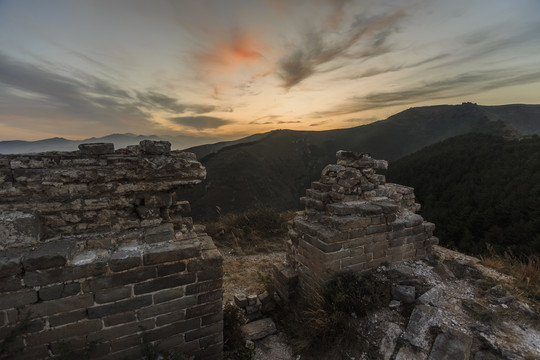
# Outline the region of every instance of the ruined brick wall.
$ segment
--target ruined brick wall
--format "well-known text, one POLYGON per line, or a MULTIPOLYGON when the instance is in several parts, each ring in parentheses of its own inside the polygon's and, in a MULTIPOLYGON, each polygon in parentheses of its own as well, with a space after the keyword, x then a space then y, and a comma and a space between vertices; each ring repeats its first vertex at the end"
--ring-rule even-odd
POLYGON ((289 255, 289 267, 282 266, 275 269, 276 287, 281 296, 286 298, 291 297, 298 280, 297 292, 304 295, 317 291, 339 273, 348 271, 359 272, 371 269, 385 263, 392 263, 424 257, 431 251, 431 246, 439 241, 433 235, 435 225, 424 221, 422 217, 415 213, 421 206, 414 201, 414 190, 408 186, 386 183, 384 175, 376 174, 375 169, 387 169, 387 161, 373 160, 369 155, 340 151, 337 154, 338 163, 326 166, 323 170, 320 180, 312 183, 312 188, 306 191, 306 197, 301 199, 306 209, 298 214, 292 222, 289 234, 291 239, 289 255))
POLYGON ((144 141, 140 145, 114 151, 112 144, 90 144, 81 146, 81 151, 0 156, 0 344, 8 348, 0 358, 18 353, 20 358, 37 359, 60 355, 67 350, 81 353, 85 347, 96 345, 91 357, 105 359, 140 358, 143 342, 157 344, 160 351, 194 355, 198 359, 219 359, 222 355, 222 258, 209 237, 186 216, 189 211, 189 203, 177 200, 177 193, 181 187, 199 183, 207 174, 193 154, 170 151, 169 143, 144 141), (13 333, 19 335, 12 341, 5 342, 13 333))

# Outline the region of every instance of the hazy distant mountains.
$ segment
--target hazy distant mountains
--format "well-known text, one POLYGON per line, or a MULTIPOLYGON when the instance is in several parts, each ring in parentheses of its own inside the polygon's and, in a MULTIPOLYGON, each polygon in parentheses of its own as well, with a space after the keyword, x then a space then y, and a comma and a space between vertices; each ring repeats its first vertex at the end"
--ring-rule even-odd
MULTIPOLYGON (((470 103, 459 105, 446 105, 412 108, 391 116, 385 120, 353 128, 322 131, 304 131, 278 130, 262 134, 257 134, 241 139, 191 147, 194 141, 199 144, 206 139, 179 136, 166 138, 128 134, 115 134, 100 138, 91 138, 81 142, 114 142, 116 148, 138 143, 142 139, 166 140, 171 141, 173 148, 195 152, 207 169, 207 179, 198 187, 178 193, 178 197, 191 201, 194 217, 199 219, 216 217, 218 207, 222 213, 243 211, 251 207, 268 206, 281 210, 299 207, 299 198, 304 195, 311 182, 319 178, 321 170, 326 164, 335 162, 335 153, 340 149, 371 153, 375 158, 393 161, 427 146, 455 136, 470 133, 483 133, 511 138, 540 133, 540 105, 481 106, 470 103)), ((80 141, 55 138, 35 142, 9 141, 0 142, 0 153, 19 153, 55 150, 76 150, 80 141)))
POLYGON ((25 153, 29 153, 49 151, 71 151, 78 150, 78 145, 82 143, 88 143, 101 142, 114 143, 116 149, 136 144, 145 139, 158 140, 166 140, 171 142, 173 149, 183 149, 197 145, 215 141, 215 138, 205 137, 195 137, 179 135, 173 136, 138 135, 127 133, 125 134, 113 134, 98 138, 93 137, 85 140, 71 140, 59 137, 35 141, 22 141, 18 140, 12 141, 0 141, 0 154, 25 153))
POLYGON ((427 146, 451 137, 468 133, 483 133, 508 137, 516 137, 540 132, 540 105, 479 106, 471 103, 453 106, 448 105, 412 108, 392 116, 385 120, 354 128, 325 131, 302 131, 280 130, 231 143, 225 142, 219 144, 198 146, 187 150, 197 153, 199 159, 207 168, 207 180, 193 190, 183 192, 179 196, 191 200, 194 218, 211 218, 217 216, 218 206, 221 213, 243 211, 250 207, 269 206, 282 210, 299 207, 299 198, 304 195, 311 182, 319 178, 321 169, 327 164, 335 162, 335 152, 341 149, 371 153, 375 158, 393 161, 427 146))

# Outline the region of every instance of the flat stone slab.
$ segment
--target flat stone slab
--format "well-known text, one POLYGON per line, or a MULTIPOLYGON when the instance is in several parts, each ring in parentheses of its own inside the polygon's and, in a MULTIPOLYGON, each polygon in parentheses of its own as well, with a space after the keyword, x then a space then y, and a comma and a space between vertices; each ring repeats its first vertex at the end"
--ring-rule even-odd
POLYGON ((436 319, 437 309, 426 305, 417 305, 411 315, 405 332, 403 338, 409 342, 413 346, 429 352, 430 346, 430 327, 438 325, 436 319))
POLYGON ((437 336, 432 347, 428 360, 468 360, 473 338, 465 334, 454 331, 450 331, 448 332, 443 332, 437 336))
POLYGON ((349 202, 335 203, 327 205, 327 208, 331 214, 340 215, 340 216, 347 215, 357 214, 361 216, 378 215, 383 213, 382 207, 373 204, 369 202, 363 201, 351 201, 349 202))
POLYGON ((262 339, 277 332, 276 326, 273 320, 269 318, 266 318, 251 322, 242 326, 241 329, 245 340, 253 340, 251 341, 262 339))

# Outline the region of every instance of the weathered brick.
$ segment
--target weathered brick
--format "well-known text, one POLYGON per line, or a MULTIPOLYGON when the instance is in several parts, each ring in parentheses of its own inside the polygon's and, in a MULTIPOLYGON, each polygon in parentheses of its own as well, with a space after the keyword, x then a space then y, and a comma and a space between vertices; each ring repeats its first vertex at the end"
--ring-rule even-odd
POLYGON ((199 344, 202 350, 212 345, 219 344, 223 342, 223 332, 218 332, 218 333, 207 336, 199 339, 199 344))
POLYGON ((145 296, 137 297, 132 299, 119 301, 111 304, 93 307, 88 309, 88 318, 91 319, 102 318, 102 317, 131 310, 142 308, 148 306, 152 304, 152 295, 147 295, 145 296))
POLYGON ((221 289, 222 285, 222 281, 223 280, 219 279, 217 280, 213 280, 201 282, 199 282, 195 284, 187 285, 186 288, 186 292, 185 290, 186 295, 190 295, 202 293, 211 291, 219 289, 221 289))
POLYGON ((146 334, 148 341, 153 341, 167 338, 176 334, 183 333, 191 330, 195 330, 199 328, 200 319, 189 319, 180 321, 152 330, 146 332, 146 334))
POLYGON ((107 327, 125 323, 136 321, 136 316, 135 311, 131 311, 129 312, 125 312, 108 316, 103 319, 104 323, 107 327))
POLYGON ((112 271, 116 272, 123 271, 136 267, 140 266, 141 262, 141 254, 137 252, 120 252, 115 254, 108 260, 109 267, 112 271))
POLYGON ((142 338, 143 337, 138 334, 134 334, 136 335, 127 336, 119 339, 117 339, 111 342, 111 352, 115 352, 126 349, 134 347, 140 347, 142 343, 142 338))
POLYGON ((101 320, 90 320, 82 322, 67 325, 33 334, 27 335, 27 343, 31 346, 42 344, 46 344, 73 336, 81 336, 98 332, 102 327, 101 320))
POLYGON ((163 264, 161 263, 173 262, 195 257, 199 257, 201 254, 201 250, 197 243, 193 243, 181 244, 174 243, 172 244, 168 244, 160 247, 154 248, 149 249, 143 256, 144 264, 146 265, 163 264))
POLYGON ((21 290, 23 287, 21 279, 19 276, 10 276, 8 277, 0 278, 0 292, 14 291, 21 290))
POLYGON ((42 302, 32 305, 27 305, 24 309, 20 310, 25 313, 29 313, 36 316, 47 316, 79 309, 85 309, 88 307, 92 306, 94 302, 92 294, 84 294, 82 295, 69 297, 42 302))
POLYGON ((155 279, 134 285, 134 292, 136 295, 141 294, 152 292, 168 288, 172 288, 188 284, 195 283, 195 274, 190 273, 184 274, 174 275, 162 278, 155 279))
POLYGON ((153 294, 154 304, 158 304, 164 302, 180 298, 184 296, 185 288, 183 287, 175 287, 177 288, 168 289, 157 292, 153 294))
POLYGON ((213 302, 195 306, 186 309, 186 319, 190 319, 192 318, 199 317, 220 311, 222 306, 222 302, 220 301, 215 301, 213 302))
POLYGON ((96 278, 89 281, 90 290, 94 291, 116 287, 135 283, 143 281, 152 278, 156 277, 156 269, 152 267, 147 267, 140 269, 136 269, 116 274, 96 278))
POLYGON ((79 282, 74 282, 74 283, 55 285, 39 289, 39 297, 42 301, 55 299, 72 296, 78 294, 81 288, 79 282))
POLYGON ((222 321, 223 317, 223 312, 222 310, 213 314, 207 315, 202 317, 201 321, 201 325, 204 326, 210 325, 219 321, 222 321))
POLYGON ((70 266, 62 268, 56 268, 45 270, 40 270, 25 273, 24 282, 26 286, 39 286, 81 279, 89 277, 98 276, 103 274, 108 270, 105 262, 96 262, 90 264, 75 266, 70 266))
POLYGON ((197 300, 196 296, 185 296, 178 299, 144 308, 138 311, 138 319, 144 319, 181 310, 187 308, 196 304, 197 300))
POLYGON ((61 241, 53 241, 38 247, 23 256, 22 263, 25 271, 32 271, 40 269, 45 269, 65 265, 70 252, 72 251, 75 245, 73 241, 65 240, 61 241))
POLYGON ((157 317, 156 320, 156 325, 159 327, 165 325, 182 320, 185 320, 185 310, 183 309, 179 309, 179 310, 163 315, 157 317))
POLYGON ((210 335, 214 335, 222 332, 223 330, 223 324, 222 322, 218 322, 208 326, 202 327, 196 330, 190 331, 185 334, 185 338, 186 342, 188 342, 205 337, 210 335))
POLYGON ((198 296, 197 301, 198 304, 203 304, 209 302, 211 302, 217 300, 221 300, 223 295, 223 291, 221 289, 219 290, 202 294, 198 296))
POLYGON ((155 323, 154 319, 147 319, 147 320, 120 325, 109 328, 103 329, 99 332, 91 333, 86 337, 89 342, 94 341, 107 341, 140 332, 142 328, 146 331, 155 328, 155 323))
POLYGON ((6 258, 2 257, 1 259, 0 257, 0 278, 16 275, 21 273, 22 271, 22 265, 19 260, 20 259, 10 258, 6 258))
POLYGON ((38 299, 37 292, 32 290, 33 291, 27 291, 7 294, 3 294, 0 297, 0 310, 3 309, 13 308, 37 302, 38 299))
POLYGON ((182 272, 186 269, 186 266, 184 262, 176 262, 178 263, 174 263, 165 265, 161 265, 157 267, 157 273, 158 277, 161 277, 182 272))
POLYGON ((108 289, 95 293, 95 300, 97 304, 107 303, 124 299, 131 297, 131 286, 127 286, 123 287, 108 289))
POLYGON ((80 309, 60 314, 49 317, 49 324, 51 327, 55 327, 71 323, 73 323, 86 318, 87 314, 86 309, 80 309))

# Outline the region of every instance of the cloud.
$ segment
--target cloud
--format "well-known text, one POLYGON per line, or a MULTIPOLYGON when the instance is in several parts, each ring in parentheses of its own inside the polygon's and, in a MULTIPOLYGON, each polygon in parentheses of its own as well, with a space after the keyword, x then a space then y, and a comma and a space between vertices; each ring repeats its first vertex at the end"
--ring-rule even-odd
POLYGON ((289 121, 278 121, 277 124, 291 124, 302 123, 302 121, 298 120, 291 120, 289 121))
POLYGON ((262 39, 253 32, 249 32, 242 30, 236 29, 231 31, 228 37, 217 39, 214 44, 204 51, 199 52, 195 56, 198 65, 203 67, 207 71, 220 74, 235 72, 238 67, 248 67, 257 64, 264 58, 263 54, 266 48, 262 39))
POLYGON ((398 11, 390 15, 367 18, 363 16, 357 16, 350 28, 340 39, 328 39, 327 32, 322 30, 312 31, 306 34, 301 44, 293 47, 293 51, 285 55, 279 62, 277 74, 282 81, 282 86, 288 89, 300 83, 320 70, 320 66, 341 57, 358 58, 374 57, 389 51, 389 47, 385 45, 396 23, 406 15, 403 11, 398 11), (357 52, 349 53, 352 48, 364 39, 371 40, 366 47, 357 52))
POLYGON ((168 119, 172 121, 177 124, 185 126, 199 130, 210 129, 214 129, 232 123, 232 121, 214 117, 206 116, 187 116, 185 117, 173 117, 168 119))
POLYGON ((189 104, 181 103, 176 99, 161 93, 153 91, 149 91, 145 92, 138 92, 137 97, 140 101, 139 105, 153 111, 159 110, 171 113, 179 113, 192 112, 198 114, 208 113, 216 110, 215 106, 199 104, 189 104))
POLYGON ((344 103, 328 111, 314 113, 314 117, 323 117, 349 114, 369 110, 384 108, 397 105, 410 105, 427 100, 445 99, 466 96, 478 93, 482 91, 530 83, 540 82, 540 72, 531 67, 518 72, 507 69, 497 69, 464 73, 440 80, 420 83, 414 86, 405 87, 397 91, 385 92, 376 92, 360 97, 352 97, 344 103))
POLYGON ((2 105, 3 112, 7 113, 11 111, 24 113, 28 115, 43 118, 60 113, 74 120, 105 123, 110 122, 119 122, 128 118, 135 122, 148 121, 149 115, 134 105, 131 97, 126 91, 111 84, 104 80, 88 74, 76 76, 69 76, 27 63, 19 61, 0 53, 0 83, 4 85, 4 93, 8 95, 10 99, 4 98, 2 105))

